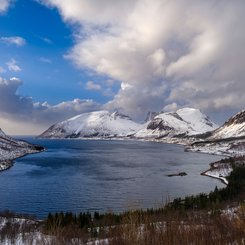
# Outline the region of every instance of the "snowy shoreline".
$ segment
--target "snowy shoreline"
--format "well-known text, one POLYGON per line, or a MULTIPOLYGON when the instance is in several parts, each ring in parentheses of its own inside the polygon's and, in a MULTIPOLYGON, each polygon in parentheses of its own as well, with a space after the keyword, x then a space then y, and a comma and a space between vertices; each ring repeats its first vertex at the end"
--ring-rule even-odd
POLYGON ((206 176, 217 179, 221 180, 225 185, 228 185, 228 180, 225 178, 229 176, 233 169, 232 168, 229 163, 225 164, 221 163, 221 161, 220 161, 209 164, 211 167, 207 170, 201 173, 201 175, 206 176))
POLYGON ((14 163, 14 160, 19 159, 17 158, 23 157, 29 154, 39 153, 40 152, 44 150, 44 147, 37 145, 31 144, 25 141, 21 140, 17 140, 8 136, 0 129, 0 172, 8 169, 12 167, 14 163))
POLYGON ((13 168, 14 162, 15 160, 26 156, 30 154, 36 154, 41 152, 45 150, 45 149, 41 150, 37 150, 33 152, 29 152, 19 156, 17 156, 14 158, 4 160, 0 160, 0 172, 10 169, 12 166, 13 168))

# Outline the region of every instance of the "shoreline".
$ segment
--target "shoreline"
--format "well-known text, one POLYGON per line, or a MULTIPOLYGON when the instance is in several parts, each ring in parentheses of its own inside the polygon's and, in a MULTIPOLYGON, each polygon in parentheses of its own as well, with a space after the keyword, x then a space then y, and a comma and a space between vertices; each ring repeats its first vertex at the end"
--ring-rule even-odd
MULTIPOLYGON (((201 173, 200 175, 216 179, 220 180, 221 182, 227 186, 228 184, 228 182, 225 177, 214 176, 214 175, 208 173, 210 172, 216 169, 217 168, 210 167, 209 169, 201 173)), ((212 164, 211 162, 210 166, 212 164)))
MULTIPOLYGON (((28 155, 41 153, 41 152, 45 151, 45 149, 46 148, 42 147, 43 149, 41 150, 37 150, 34 152, 26 153, 22 155, 16 157, 12 159, 0 160, 0 173, 4 171, 8 170, 14 166, 14 161, 17 159, 24 157, 28 155)), ((39 147, 41 146, 36 146, 39 147)))
MULTIPOLYGON (((168 140, 166 141, 161 140, 157 139, 143 139, 119 137, 119 138, 114 137, 110 138, 100 138, 98 137, 94 138, 90 137, 86 138, 49 138, 31 137, 40 140, 80 140, 85 141, 89 140, 100 141, 125 141, 146 142, 156 143, 167 144, 173 144, 183 146, 185 152, 196 153, 201 154, 216 155, 222 157, 235 157, 233 156, 227 152, 227 154, 222 153, 218 151, 214 152, 203 151, 199 150, 192 150, 188 148, 188 143, 183 141, 181 142, 172 142, 168 140)), ((220 164, 221 159, 220 161, 211 163, 209 163, 210 168, 200 173, 200 175, 220 180, 223 184, 228 185, 228 180, 227 182, 226 176, 219 176, 222 174, 218 173, 217 174, 218 170, 222 169, 217 166, 214 165, 216 164, 220 164), (216 174, 213 174, 214 171, 216 171, 216 174)), ((45 147, 42 147, 43 149, 35 151, 37 152, 26 153, 13 159, 9 159, 2 161, 0 161, 0 172, 5 171, 9 169, 14 166, 14 161, 19 158, 24 157, 27 155, 32 154, 36 154, 45 151, 45 147)), ((34 145, 34 146, 39 147, 38 145, 34 145)), ((232 170, 231 166, 230 167, 232 170)))
POLYGON ((0 172, 10 169, 14 164, 13 160, 3 160, 5 161, 0 161, 0 172))

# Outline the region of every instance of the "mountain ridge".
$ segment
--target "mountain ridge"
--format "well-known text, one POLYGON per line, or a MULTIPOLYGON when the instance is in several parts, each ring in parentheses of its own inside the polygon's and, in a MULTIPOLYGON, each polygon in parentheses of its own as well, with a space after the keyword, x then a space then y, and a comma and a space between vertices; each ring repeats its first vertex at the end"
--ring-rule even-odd
POLYGON ((175 136, 190 136, 206 132, 217 128, 217 125, 212 122, 209 118, 200 112, 200 110, 191 108, 184 108, 174 112, 159 112, 161 113, 151 112, 147 114, 148 122, 141 124, 132 121, 131 118, 126 115, 119 113, 118 111, 111 113, 107 111, 98 111, 81 114, 53 125, 41 134, 38 138, 92 138, 129 137, 139 139, 146 138, 157 139, 166 137, 168 139, 175 136))
POLYGON ((81 114, 69 119, 53 125, 37 137, 42 138, 92 138, 99 137, 103 138, 118 137, 125 137, 133 134, 140 129, 141 125, 137 123, 132 121, 130 117, 120 113, 117 111, 110 113, 104 110, 102 111, 98 111, 87 113, 81 114))

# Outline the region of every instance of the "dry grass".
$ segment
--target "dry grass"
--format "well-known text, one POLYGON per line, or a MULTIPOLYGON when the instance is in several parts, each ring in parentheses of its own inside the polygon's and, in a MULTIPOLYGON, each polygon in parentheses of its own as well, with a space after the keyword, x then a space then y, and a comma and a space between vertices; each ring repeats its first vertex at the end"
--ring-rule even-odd
POLYGON ((59 222, 53 225, 52 230, 49 234, 43 234, 37 241, 34 227, 30 224, 22 226, 9 222, 4 228, 0 229, 0 236, 2 241, 7 238, 14 244, 16 239, 20 233, 25 244, 33 244, 35 240, 37 245, 41 244, 46 245, 68 245, 87 244, 88 240, 93 245, 93 240, 98 239, 94 244, 126 245, 175 245, 206 244, 210 245, 229 244, 245 244, 245 204, 241 204, 236 210, 236 212, 211 212, 199 210, 200 211, 181 211, 171 210, 156 217, 144 212, 128 212, 119 225, 88 229, 86 228, 82 229, 72 226, 61 227, 59 222), (99 230, 95 237, 95 230, 99 230), (105 243, 104 238, 108 238, 105 243))

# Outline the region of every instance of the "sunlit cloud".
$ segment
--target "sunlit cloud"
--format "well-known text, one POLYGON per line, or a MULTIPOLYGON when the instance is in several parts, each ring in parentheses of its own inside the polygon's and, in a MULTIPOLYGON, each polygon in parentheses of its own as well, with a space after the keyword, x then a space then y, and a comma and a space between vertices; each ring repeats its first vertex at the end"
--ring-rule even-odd
POLYGON ((86 87, 84 87, 88 90, 95 90, 100 91, 102 88, 100 84, 94 83, 93 81, 89 81, 86 83, 86 87))
POLYGON ((245 4, 243 0, 232 1, 226 0, 222 1, 210 0, 205 1, 199 0, 194 1, 190 0, 117 0, 94 1, 84 0, 80 1, 60 0, 43 0, 42 3, 58 9, 65 22, 77 25, 74 29, 75 44, 66 56, 78 67, 82 69, 89 69, 97 75, 104 75, 123 84, 112 100, 107 103, 108 108, 122 108, 125 112, 142 118, 148 110, 159 110, 163 108, 173 108, 186 106, 197 107, 206 112, 214 113, 229 110, 239 110, 244 107, 245 101, 243 94, 245 90, 245 75, 244 71, 245 55, 244 45, 245 41, 245 30, 243 26, 245 11, 245 4))
POLYGON ((76 99, 69 101, 65 101, 51 106, 48 102, 34 102, 33 98, 22 95, 18 93, 18 89, 22 86, 22 81, 18 78, 14 77, 7 79, 0 77, 0 96, 2 103, 0 103, 0 122, 2 122, 1 127, 6 129, 8 131, 20 133, 32 132, 37 134, 40 133, 52 124, 61 121, 79 114, 92 111, 101 109, 101 105, 90 99, 76 99), (19 125, 27 123, 30 127, 28 129, 19 127, 13 127, 18 124, 15 123, 18 121, 19 125))

